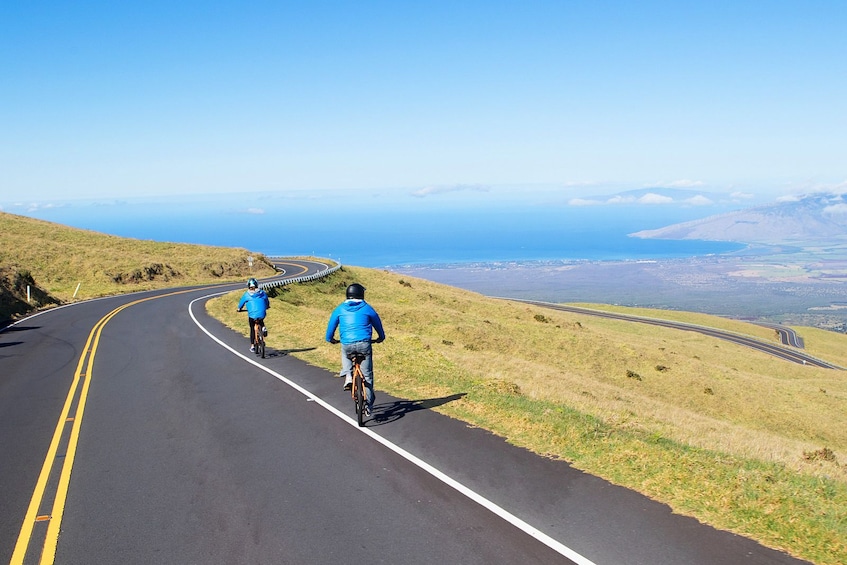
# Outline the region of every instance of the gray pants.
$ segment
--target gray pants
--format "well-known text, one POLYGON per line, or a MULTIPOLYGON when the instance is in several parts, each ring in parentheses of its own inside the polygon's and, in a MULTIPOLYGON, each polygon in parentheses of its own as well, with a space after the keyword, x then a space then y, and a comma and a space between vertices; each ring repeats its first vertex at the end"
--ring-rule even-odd
POLYGON ((347 357, 351 352, 358 352, 367 355, 361 364, 361 368, 366 386, 366 399, 368 408, 372 410, 375 397, 373 389, 373 368, 372 345, 369 340, 341 345, 341 354, 342 368, 340 375, 344 377, 351 376, 353 365, 352 360, 347 357))

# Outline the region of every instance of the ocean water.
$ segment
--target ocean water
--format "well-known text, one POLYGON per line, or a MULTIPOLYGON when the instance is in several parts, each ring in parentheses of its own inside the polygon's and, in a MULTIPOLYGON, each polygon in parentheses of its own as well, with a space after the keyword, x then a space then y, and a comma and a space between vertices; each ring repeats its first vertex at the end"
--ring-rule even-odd
POLYGON ((206 202, 175 198, 168 200, 76 204, 43 209, 25 214, 67 225, 125 237, 243 248, 273 256, 308 255, 327 257, 347 264, 372 267, 480 262, 572 260, 640 260, 687 257, 726 253, 744 248, 740 244, 724 242, 653 240, 628 237, 628 233, 660 227, 705 216, 705 211, 689 208, 653 207, 533 207, 499 206, 443 209, 433 205, 403 206, 351 202, 315 203, 241 199, 238 203, 206 202))

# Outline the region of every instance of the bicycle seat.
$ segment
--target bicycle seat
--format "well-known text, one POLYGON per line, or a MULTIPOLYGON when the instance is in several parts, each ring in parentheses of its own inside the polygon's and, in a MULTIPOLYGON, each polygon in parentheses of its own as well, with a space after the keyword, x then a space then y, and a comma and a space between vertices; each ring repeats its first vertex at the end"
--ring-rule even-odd
POLYGON ((367 356, 367 355, 364 354, 360 352, 352 352, 347 355, 347 357, 355 363, 362 363, 367 356))

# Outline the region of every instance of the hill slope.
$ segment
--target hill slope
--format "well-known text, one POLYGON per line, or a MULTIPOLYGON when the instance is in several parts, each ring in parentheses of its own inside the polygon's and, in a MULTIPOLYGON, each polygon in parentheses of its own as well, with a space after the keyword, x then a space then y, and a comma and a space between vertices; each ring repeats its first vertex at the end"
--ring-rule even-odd
MULTIPOLYGON (((668 502, 674 509, 822 563, 843 563, 847 558, 847 483, 841 462, 847 449, 847 390, 843 373, 793 365, 693 334, 542 310, 416 279, 404 280, 395 274, 366 269, 347 268, 325 280, 278 289, 269 321, 271 346, 335 370, 338 350, 322 343, 323 325, 349 281, 364 282, 388 329, 389 339, 378 347, 377 388, 407 399, 459 398, 437 408, 543 454, 567 459, 578 467, 668 502)), ((18 300, 25 286, 47 290, 38 300, 66 299, 79 284, 84 296, 246 277, 246 251, 121 239, 0 213, 0 259, 4 284, 18 300)), ((845 366, 844 335, 803 329, 809 352, 845 366)), ((677 311, 675 318, 767 337, 767 330, 739 322, 701 317, 690 321, 677 311)), ((230 295, 209 304, 221 319, 231 317, 233 326, 242 330, 243 317, 235 315, 230 295)))
POLYGON ((229 281, 243 279, 251 275, 268 276, 275 272, 267 259, 260 255, 255 258, 253 268, 249 267, 247 250, 195 245, 146 241, 118 237, 0 212, 0 320, 6 320, 38 308, 62 303, 76 298, 81 299, 160 287, 229 281))
MULTIPOLYGON (((269 345, 336 373, 339 349, 322 341, 329 313, 343 297, 347 283, 360 282, 367 288, 367 299, 381 314, 388 338, 375 348, 376 389, 447 414, 505 437, 511 442, 547 456, 566 459, 576 467, 664 501, 676 511, 806 556, 820 563, 842 563, 847 556, 847 546, 831 549, 847 539, 847 522, 833 528, 847 506, 847 476, 839 463, 847 449, 847 383, 843 372, 793 365, 739 346, 688 332, 555 311, 498 299, 394 273, 350 267, 319 281, 283 287, 274 292, 268 318, 269 345)), ((847 363, 847 335, 803 331, 809 351, 840 363, 847 363)), ((674 312, 673 318, 776 340, 773 330, 733 320, 674 312)), ((233 309, 239 292, 209 301, 208 312, 240 332, 245 324, 233 309)), ((386 407, 377 400, 377 418, 386 407)), ((638 313, 661 318, 660 311, 638 313)))

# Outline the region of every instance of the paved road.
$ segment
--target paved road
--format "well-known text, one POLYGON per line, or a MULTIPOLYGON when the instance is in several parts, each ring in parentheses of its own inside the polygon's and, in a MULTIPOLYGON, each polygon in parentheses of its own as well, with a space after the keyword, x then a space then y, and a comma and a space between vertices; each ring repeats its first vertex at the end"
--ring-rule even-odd
MULTIPOLYGON (((534 563, 661 564, 800 563, 784 554, 671 513, 667 507, 569 467, 567 463, 538 457, 487 433, 435 413, 430 409, 461 397, 398 399, 379 392, 378 351, 376 416, 363 430, 356 426, 339 378, 276 350, 264 361, 249 355, 246 339, 205 315, 203 305, 207 297, 235 287, 215 289, 185 289, 111 298, 60 308, 26 320, 0 334, 0 560, 11 560, 14 548, 24 546, 20 562, 35 563, 45 547, 58 563, 534 563)), ((273 309, 267 321, 273 329, 273 309)))
POLYGON ((756 324, 773 329, 778 333, 782 344, 801 349, 804 349, 804 343, 802 338, 792 329, 778 324, 774 324, 759 322, 756 324))
MULTIPOLYGON (((838 366, 804 353, 800 351, 783 347, 748 336, 743 335, 708 327, 685 323, 630 315, 539 301, 514 299, 506 299, 557 310, 581 314, 641 323, 700 333, 749 347, 794 363, 832 369, 843 369, 838 366)), ((800 346, 801 342, 793 331, 783 328, 779 328, 783 343, 800 346)))

